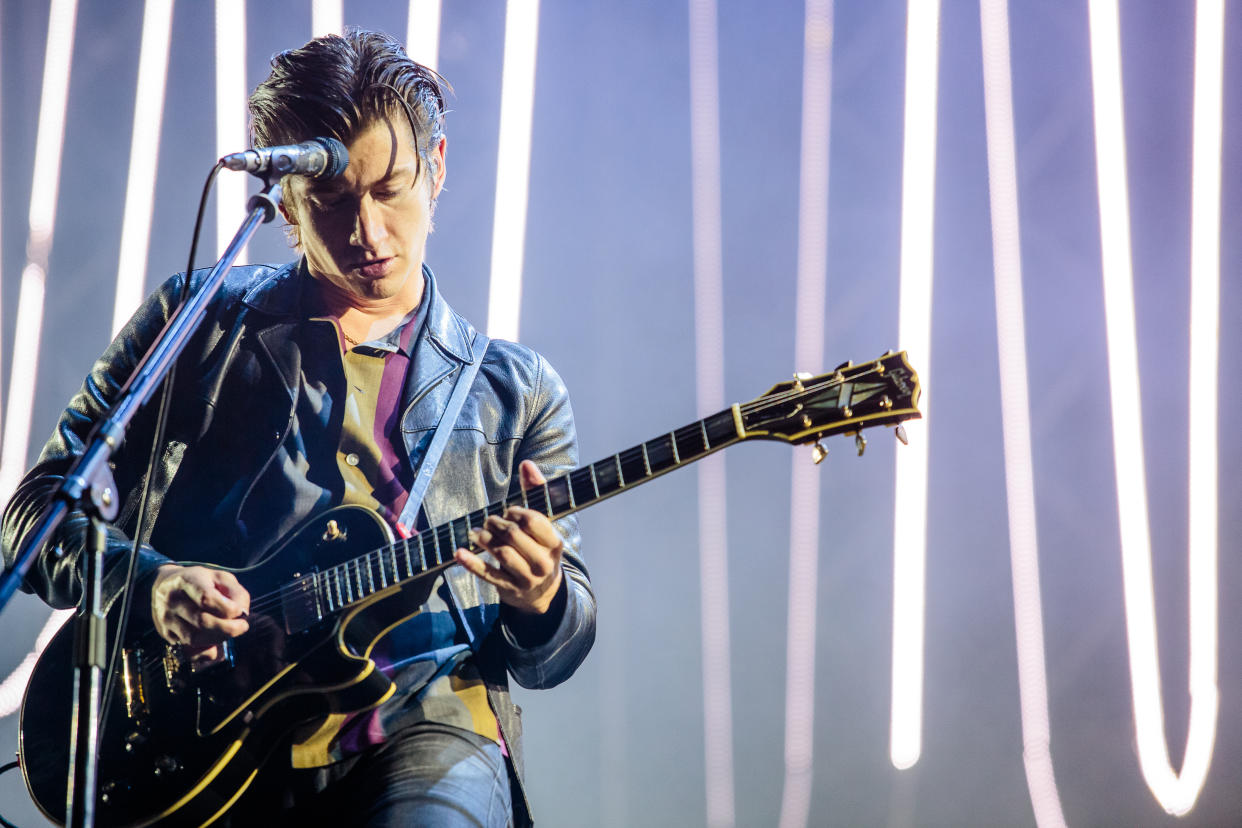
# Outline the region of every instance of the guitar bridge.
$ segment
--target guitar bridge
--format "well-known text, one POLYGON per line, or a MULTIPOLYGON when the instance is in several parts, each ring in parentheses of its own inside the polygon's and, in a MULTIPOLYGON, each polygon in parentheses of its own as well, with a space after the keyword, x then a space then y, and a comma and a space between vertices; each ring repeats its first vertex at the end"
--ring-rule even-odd
POLYGON ((175 695, 188 685, 184 674, 189 671, 190 665, 183 646, 169 644, 165 646, 162 662, 166 686, 169 693, 175 695))

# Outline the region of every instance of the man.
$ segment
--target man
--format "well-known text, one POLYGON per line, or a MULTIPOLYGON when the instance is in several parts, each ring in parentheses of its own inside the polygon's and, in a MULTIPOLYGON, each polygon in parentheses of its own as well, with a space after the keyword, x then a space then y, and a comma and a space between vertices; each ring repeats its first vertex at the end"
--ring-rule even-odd
MULTIPOLYGON (((332 181, 287 177, 282 211, 303 256, 282 268, 251 266, 232 269, 204 324, 179 362, 168 437, 153 487, 154 524, 140 557, 134 615, 204 665, 221 658, 221 643, 249 630, 251 595, 232 572, 186 561, 240 568, 260 561, 305 519, 343 502, 368 506, 401 533, 438 525, 576 466, 574 422, 563 383, 542 357, 519 345, 498 341, 480 349, 473 328, 447 306, 422 256, 447 169, 441 81, 384 34, 352 30, 273 57, 271 76, 250 97, 253 143, 265 147, 333 135, 349 148, 349 168, 332 181), (398 521, 459 374, 482 359, 422 503, 415 527, 398 521)), ((520 721, 508 694, 506 672, 526 687, 549 687, 567 678, 584 658, 594 639, 594 598, 578 553, 577 523, 515 506, 472 531, 470 542, 490 558, 458 548, 455 565, 437 579, 419 613, 381 638, 371 656, 398 690, 377 708, 313 722, 272 759, 225 819, 238 826, 292 816, 304 823, 391 825, 503 825, 530 821, 522 784, 520 721)), ((180 280, 175 277, 149 298, 95 366, 3 515, 5 559, 19 546, 58 480, 180 299, 180 280)), ((105 590, 117 591, 154 424, 148 409, 134 423, 116 462, 116 483, 129 497, 110 539, 105 590)), ((76 512, 33 566, 26 585, 57 607, 73 605, 81 592, 78 567, 85 517, 76 512)))

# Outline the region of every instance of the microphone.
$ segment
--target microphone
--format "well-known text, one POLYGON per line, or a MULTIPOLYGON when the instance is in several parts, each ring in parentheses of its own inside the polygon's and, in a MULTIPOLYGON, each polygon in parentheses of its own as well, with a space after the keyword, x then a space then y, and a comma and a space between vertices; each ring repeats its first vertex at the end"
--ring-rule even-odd
POLYGON ((333 178, 344 172, 348 165, 348 152, 340 141, 331 137, 320 137, 295 145, 282 145, 248 150, 224 156, 219 162, 227 169, 247 172, 258 175, 273 173, 281 175, 304 175, 314 178, 333 178))

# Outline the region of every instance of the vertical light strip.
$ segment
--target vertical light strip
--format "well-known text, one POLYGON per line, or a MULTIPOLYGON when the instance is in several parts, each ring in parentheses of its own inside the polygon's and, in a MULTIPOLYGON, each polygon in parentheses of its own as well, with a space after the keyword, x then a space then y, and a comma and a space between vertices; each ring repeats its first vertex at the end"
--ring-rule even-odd
POLYGON ((0 718, 10 715, 18 710, 36 661, 55 633, 74 612, 73 608, 52 611, 44 626, 36 638, 35 646, 0 684, 0 718))
POLYGON ((985 109, 1003 433, 1024 764, 1036 823, 1042 828, 1065 826, 1050 750, 1050 730, 1040 588, 1023 305, 1019 211, 1007 7, 1008 0, 981 0, 980 9, 985 109))
POLYGON ((1095 148, 1104 284, 1104 309, 1108 332, 1109 388, 1113 411, 1113 447, 1125 593, 1125 626, 1129 644, 1131 689, 1140 767, 1151 791, 1168 813, 1184 814, 1194 807, 1211 762, 1220 699, 1216 686, 1217 640, 1216 526, 1217 378, 1220 271, 1221 105, 1223 61, 1223 3, 1219 1, 1199 2, 1195 30, 1195 90, 1191 204, 1190 423, 1190 720, 1181 775, 1172 769, 1165 734, 1155 613, 1139 387, 1138 343, 1134 317, 1134 274, 1130 256, 1129 198, 1125 178, 1125 142, 1118 6, 1113 2, 1094 0, 1090 4, 1090 45, 1095 106, 1095 148))
POLYGON ((145 285, 166 79, 173 8, 173 0, 147 0, 145 6, 141 48, 139 61, 125 206, 124 210, 112 331, 114 336, 140 303, 145 285))
POLYGON ((441 4, 440 0, 410 0, 408 16, 407 52, 411 58, 434 70, 438 68, 438 57, 440 34, 441 4))
POLYGON ((317 37, 328 34, 341 34, 344 26, 343 0, 312 0, 312 36, 317 37))
POLYGON ((519 332, 530 162, 531 137, 537 49, 539 0, 509 0, 506 7, 506 17, 495 202, 487 327, 490 337, 518 341, 519 332))
POLYGON ((1192 809, 1205 780, 1213 748, 1219 703, 1217 686, 1216 480, 1220 169, 1223 53, 1223 3, 1203 2, 1197 7, 1193 120, 1191 310, 1189 545, 1190 710, 1186 751, 1180 776, 1172 767, 1165 735, 1155 617, 1133 289, 1118 8, 1115 0, 1090 0, 1089 9, 1097 175, 1115 465, 1129 658, 1140 769, 1154 796, 1169 813, 1181 815, 1192 809))
POLYGON ((1180 814, 1192 808, 1205 782, 1213 753, 1219 709, 1218 671, 1218 426, 1220 294, 1221 186, 1223 122, 1224 0, 1199 0, 1196 7, 1196 26, 1193 119, 1190 336, 1189 395, 1188 526, 1190 634, 1190 724, 1178 795, 1172 798, 1173 811, 1180 814))
MULTIPOLYGON (((689 0, 690 119, 691 133, 693 251, 697 406, 704 415, 724 408, 724 350, 720 133, 718 76, 718 44, 715 0, 689 0)), ((699 538, 703 688, 704 698, 706 812, 708 826, 732 826, 735 818, 732 743, 726 517, 726 470, 724 454, 717 453, 701 461, 698 470, 699 538)))
MULTIPOLYGON (((216 84, 216 141, 217 157, 239 151, 248 145, 246 129, 246 106, 247 94, 245 74, 246 34, 246 0, 216 0, 215 80, 216 84)), ((220 176, 216 185, 217 213, 217 256, 222 253, 235 234, 245 216, 248 175, 225 172, 220 176)), ((238 265, 246 263, 246 248, 242 248, 234 262, 238 265)))
POLYGON ((0 503, 7 502, 26 468, 44 304, 45 283, 52 245, 64 138, 64 132, 76 17, 76 0, 51 0, 32 182, 26 264, 21 278, 3 443, 0 455, 0 503))
MULTIPOLYGON (((813 749, 818 578, 820 490, 820 472, 807 453, 797 452, 793 457, 791 492, 785 722, 785 772, 780 817, 780 828, 797 828, 808 824, 813 783, 813 749)), ((796 305, 795 310, 795 367, 800 371, 818 372, 823 359, 827 270, 831 73, 833 0, 807 0, 805 11, 796 305)))
MULTIPOLYGON (((934 197, 936 148, 939 0, 909 0, 907 24, 898 342, 925 372, 931 368, 930 328, 933 267, 934 197)), ((925 423, 931 421, 931 383, 924 381, 920 407, 925 421, 906 424, 911 443, 896 453, 896 483, 894 513, 894 596, 891 731, 890 757, 896 768, 910 768, 921 755, 924 634, 927 471, 928 443, 925 423)))

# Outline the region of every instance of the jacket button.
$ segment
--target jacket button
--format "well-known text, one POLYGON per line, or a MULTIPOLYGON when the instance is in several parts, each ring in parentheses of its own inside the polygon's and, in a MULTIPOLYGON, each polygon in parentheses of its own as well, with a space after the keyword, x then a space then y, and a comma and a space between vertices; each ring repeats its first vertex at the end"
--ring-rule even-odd
POLYGON ((347 454, 345 458, 347 464, 351 466, 357 466, 360 460, 358 454, 350 452, 352 453, 347 454))

